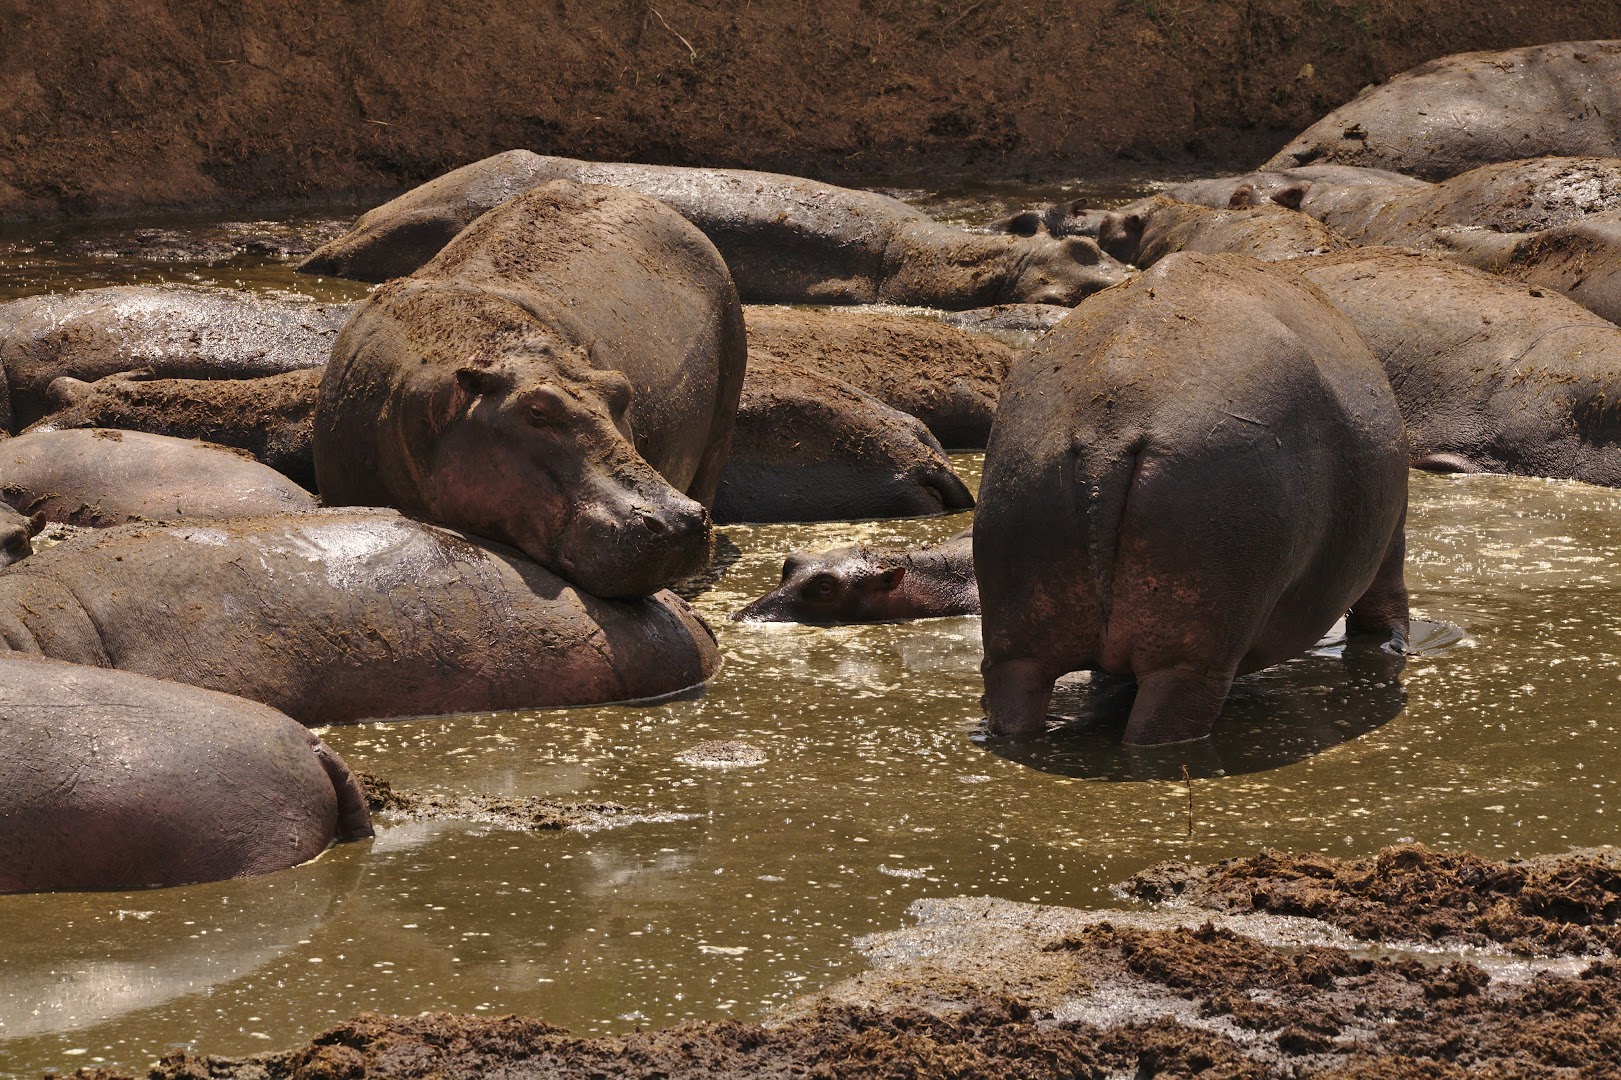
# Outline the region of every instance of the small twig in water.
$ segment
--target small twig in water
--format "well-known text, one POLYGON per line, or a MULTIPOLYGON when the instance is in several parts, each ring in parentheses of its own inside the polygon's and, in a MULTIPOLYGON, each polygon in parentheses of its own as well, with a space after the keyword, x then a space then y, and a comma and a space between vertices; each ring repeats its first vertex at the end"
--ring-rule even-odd
POLYGON ((1193 812, 1193 790, 1189 770, 1185 762, 1181 767, 1187 794, 1187 834, 1191 837, 1194 831, 1193 812))
POLYGON ((649 10, 660 20, 661 24, 687 48, 693 61, 696 62, 698 56, 696 51, 688 39, 673 29, 662 14, 655 8, 649 6, 649 10))

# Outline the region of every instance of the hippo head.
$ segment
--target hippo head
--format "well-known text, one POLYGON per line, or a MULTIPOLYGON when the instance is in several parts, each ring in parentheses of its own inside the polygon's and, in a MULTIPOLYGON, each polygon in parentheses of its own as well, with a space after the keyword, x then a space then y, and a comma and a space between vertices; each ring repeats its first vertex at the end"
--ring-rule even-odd
POLYGON ((541 343, 494 360, 473 356, 460 366, 428 407, 441 435, 427 464, 428 511, 482 535, 507 542, 589 593, 608 598, 644 597, 702 568, 709 553, 709 520, 706 508, 675 489, 635 451, 630 423, 631 385, 621 372, 592 368, 583 349, 541 343))
POLYGON ((735 621, 826 623, 872 622, 904 617, 899 589, 908 572, 904 556, 891 553, 888 559, 861 544, 818 553, 794 552, 784 561, 780 586, 733 615, 735 621))
POLYGON ((1034 236, 1043 232, 1055 237, 1076 236, 1095 237, 1104 211, 1090 208, 1081 199, 1049 205, 1037 210, 1027 210, 996 221, 989 226, 992 231, 1005 232, 1021 236, 1034 236))
POLYGON ((1099 225, 1097 244, 1107 253, 1123 263, 1135 265, 1141 255, 1143 236, 1150 219, 1156 210, 1174 201, 1164 196, 1154 196, 1119 208, 1105 215, 1099 225))
POLYGON ((1133 276, 1134 270, 1110 257, 1091 239, 1078 236, 1055 238, 1043 232, 1023 239, 1025 249, 998 302, 1050 304, 1073 306, 1089 295, 1124 281, 1133 276))
POLYGON ((1311 180, 1291 180, 1272 183, 1257 183, 1252 180, 1245 180, 1235 187, 1226 205, 1230 209, 1254 208, 1270 202, 1298 212, 1312 185, 1311 180))
POLYGON ((0 502, 0 567, 8 566, 25 558, 33 553, 31 540, 45 525, 45 514, 41 512, 26 516, 6 504, 0 502))

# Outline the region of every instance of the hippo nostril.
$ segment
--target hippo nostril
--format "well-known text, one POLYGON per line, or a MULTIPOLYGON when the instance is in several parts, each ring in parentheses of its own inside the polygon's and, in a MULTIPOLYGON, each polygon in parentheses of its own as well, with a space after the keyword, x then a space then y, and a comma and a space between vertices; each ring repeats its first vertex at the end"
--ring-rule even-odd
POLYGON ((649 532, 655 535, 661 535, 669 531, 669 525, 657 515, 647 514, 641 515, 642 524, 649 532))

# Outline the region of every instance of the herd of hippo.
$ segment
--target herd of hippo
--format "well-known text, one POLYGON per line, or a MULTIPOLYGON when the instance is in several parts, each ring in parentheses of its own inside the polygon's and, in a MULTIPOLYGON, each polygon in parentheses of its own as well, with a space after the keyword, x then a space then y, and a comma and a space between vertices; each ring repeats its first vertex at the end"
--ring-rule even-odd
POLYGON ((0 308, 0 603, 0 692, 13 733, 0 747, 0 891, 167 885, 282 869, 371 828, 360 786, 306 724, 653 698, 703 683, 720 663, 714 634, 670 588, 709 569, 715 522, 840 520, 947 513, 975 507, 945 449, 986 450, 973 529, 921 551, 852 546, 786 557, 780 586, 736 618, 826 623, 982 613, 986 721, 993 736, 1041 733, 1056 678, 1089 669, 1136 679, 1125 740, 1159 744, 1207 736, 1235 676, 1298 656, 1338 621, 1399 654, 1409 631, 1403 568, 1408 467, 1517 473, 1621 485, 1621 42, 1579 42, 1442 59, 1395 78, 1314 125, 1254 174, 1188 182, 1111 211, 1071 203, 1031 209, 977 231, 942 224, 887 196, 760 172, 584 162, 515 150, 460 168, 368 212, 299 269, 382 284, 353 306, 190 286, 123 287, 27 297, 0 308), (48 522, 80 528, 34 555, 29 538, 48 522), (989 327, 1043 331, 1028 350, 976 331, 989 327), (935 308, 931 316, 847 306, 874 304, 935 308))

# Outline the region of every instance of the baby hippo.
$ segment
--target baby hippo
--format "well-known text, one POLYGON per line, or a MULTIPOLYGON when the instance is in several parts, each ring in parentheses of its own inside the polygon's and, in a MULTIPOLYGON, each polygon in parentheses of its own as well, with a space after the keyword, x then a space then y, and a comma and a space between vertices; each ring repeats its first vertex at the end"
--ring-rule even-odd
POLYGON ((830 624, 890 621, 935 617, 980 614, 979 599, 973 568, 971 531, 966 530, 939 544, 919 549, 873 548, 858 544, 817 553, 794 552, 784 562, 781 586, 734 615, 733 620, 830 624))

